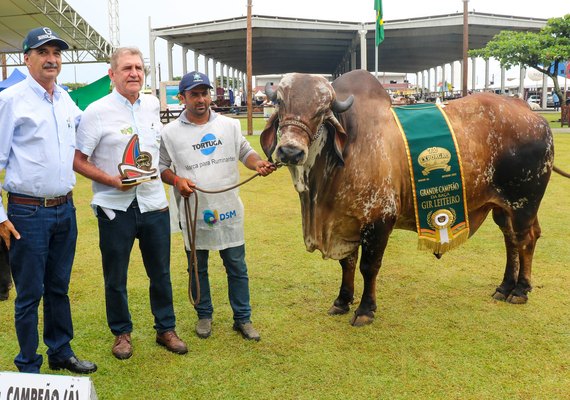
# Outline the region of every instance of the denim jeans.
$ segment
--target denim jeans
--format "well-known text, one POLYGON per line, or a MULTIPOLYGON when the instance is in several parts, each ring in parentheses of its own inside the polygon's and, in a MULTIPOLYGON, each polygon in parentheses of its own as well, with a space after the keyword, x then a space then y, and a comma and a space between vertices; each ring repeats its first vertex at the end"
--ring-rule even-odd
POLYGON ((0 239, 0 300, 5 300, 9 297, 9 292, 12 282, 9 261, 9 255, 7 250, 6 245, 2 239, 0 239))
POLYGON ((108 325, 111 331, 115 336, 132 332, 133 327, 128 305, 127 284, 128 267, 131 253, 135 238, 139 238, 139 245, 146 273, 150 281, 149 291, 151 311, 154 316, 154 328, 159 333, 175 329, 175 320, 170 273, 170 222, 168 209, 141 213, 136 200, 124 211, 114 210, 115 218, 111 221, 98 206, 97 211, 100 245, 105 286, 106 313, 108 325))
POLYGON ((14 361, 20 372, 38 373, 44 358, 37 353, 39 341, 38 326, 38 307, 43 295, 43 304, 44 322, 43 339, 48 349, 47 353, 50 360, 61 361, 74 355, 70 343, 73 337, 73 330, 68 292, 70 277, 75 253, 77 233, 75 208, 71 200, 64 204, 50 208, 45 207, 8 203, 8 217, 22 237, 18 240, 12 237, 9 257, 17 295, 15 302, 15 324, 20 350, 14 361))
MULTIPOLYGON (((230 305, 233 311, 233 321, 242 323, 251 322, 251 312, 249 286, 249 282, 247 268, 245 261, 245 245, 229 248, 219 251, 221 257, 227 274, 228 286, 228 294, 230 305)), ((214 308, 211 300, 208 270, 208 266, 209 250, 197 250, 198 276, 200 287, 200 301, 195 306, 199 319, 212 318, 214 308)), ((197 293, 196 282, 193 274, 191 287, 193 296, 196 299, 197 293)), ((190 266, 191 256, 191 252, 187 252, 188 261, 190 266)))

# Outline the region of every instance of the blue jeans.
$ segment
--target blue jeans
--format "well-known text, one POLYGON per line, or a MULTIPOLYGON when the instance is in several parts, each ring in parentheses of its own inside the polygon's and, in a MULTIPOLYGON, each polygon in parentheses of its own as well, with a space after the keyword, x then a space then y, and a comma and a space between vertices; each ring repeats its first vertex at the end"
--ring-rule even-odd
MULTIPOLYGON (((228 295, 233 314, 233 321, 243 323, 250 322, 251 312, 248 274, 245 259, 245 245, 229 248, 219 251, 221 257, 227 274, 228 286, 228 295)), ((212 318, 213 312, 213 305, 211 300, 208 270, 208 266, 209 250, 197 250, 198 276, 200 287, 200 301, 195 306, 199 319, 212 318)), ((197 292, 196 283, 193 274, 191 287, 193 296, 196 299, 197 292)), ((188 261, 190 266, 191 252, 187 252, 188 261)))
POLYGON ((0 301, 8 298, 10 287, 12 283, 9 261, 9 257, 8 252, 6 245, 2 239, 0 239, 0 301))
POLYGON ((73 330, 68 292, 70 277, 76 248, 77 230, 75 208, 71 199, 67 203, 50 208, 45 207, 8 203, 8 217, 22 237, 18 240, 12 237, 9 255, 13 278, 17 294, 15 301, 15 323, 20 352, 13 361, 21 372, 39 373, 44 358, 36 352, 39 342, 38 325, 38 307, 43 295, 44 330, 43 339, 48 349, 47 353, 50 360, 62 361, 74 355, 70 343, 73 337, 73 330))
POLYGON ((98 206, 97 213, 99 232, 99 243, 102 256, 102 262, 105 287, 106 312, 108 325, 111 331, 115 336, 132 332, 133 327, 128 305, 127 284, 127 275, 130 255, 135 239, 139 238, 139 245, 146 273, 150 281, 149 291, 151 311, 154 316, 154 327, 158 334, 175 329, 175 317, 173 307, 173 299, 170 275, 170 222, 168 209, 141 213, 136 200, 124 211, 114 210, 115 218, 111 221, 98 206))

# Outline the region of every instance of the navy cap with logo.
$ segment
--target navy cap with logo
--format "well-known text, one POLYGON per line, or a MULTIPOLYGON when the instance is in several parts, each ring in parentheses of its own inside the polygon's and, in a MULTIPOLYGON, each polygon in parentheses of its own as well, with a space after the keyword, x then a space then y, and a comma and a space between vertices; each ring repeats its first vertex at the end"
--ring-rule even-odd
POLYGON ((189 90, 201 85, 205 85, 209 87, 209 88, 213 88, 210 83, 209 78, 205 74, 195 71, 193 71, 184 75, 181 80, 179 84, 179 93, 183 93, 184 91, 189 90))
POLYGON ((23 52, 26 53, 31 49, 37 48, 49 42, 54 42, 52 43, 56 45, 62 50, 67 50, 70 46, 54 32, 48 27, 40 27, 29 31, 23 42, 23 52))

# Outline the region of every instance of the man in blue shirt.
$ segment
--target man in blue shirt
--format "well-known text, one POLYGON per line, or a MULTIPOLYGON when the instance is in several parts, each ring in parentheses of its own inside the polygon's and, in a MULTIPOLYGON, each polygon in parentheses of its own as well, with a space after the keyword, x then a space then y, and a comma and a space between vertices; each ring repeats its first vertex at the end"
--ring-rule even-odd
POLYGON ((560 101, 558 96, 556 92, 553 92, 553 99, 555 111, 558 111, 560 106, 560 101))
POLYGON ((77 238, 77 226, 72 191, 76 181, 72 167, 75 147, 75 130, 82 113, 66 92, 55 84, 61 68, 61 51, 68 49, 69 45, 46 26, 29 31, 23 43, 24 59, 29 71, 27 78, 0 93, 0 124, 2 131, 0 138, 0 170, 5 170, 3 189, 8 193, 7 210, 0 204, 0 235, 9 249, 9 257, 17 295, 15 302, 15 324, 20 350, 14 361, 20 372, 39 373, 44 358, 37 351, 39 342, 38 325, 38 307, 43 295, 44 324, 43 339, 48 348, 47 353, 50 370, 66 369, 76 373, 92 373, 98 368, 94 363, 77 359, 70 345, 73 335, 73 329, 68 291, 77 238))

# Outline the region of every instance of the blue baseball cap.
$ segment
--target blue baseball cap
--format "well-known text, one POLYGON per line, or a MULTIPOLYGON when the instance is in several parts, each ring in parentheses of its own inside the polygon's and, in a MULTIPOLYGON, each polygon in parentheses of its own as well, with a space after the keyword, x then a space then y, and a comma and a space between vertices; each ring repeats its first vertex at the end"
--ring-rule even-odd
POLYGON ((54 32, 48 27, 40 27, 29 31, 23 42, 23 50, 26 54, 30 49, 34 49, 39 47, 49 42, 53 42, 62 50, 67 50, 70 46, 54 32))
POLYGON ((210 89, 213 88, 210 83, 208 76, 202 73, 194 71, 184 75, 181 80, 179 84, 179 93, 183 93, 184 91, 189 90, 201 85, 207 85, 210 89))

